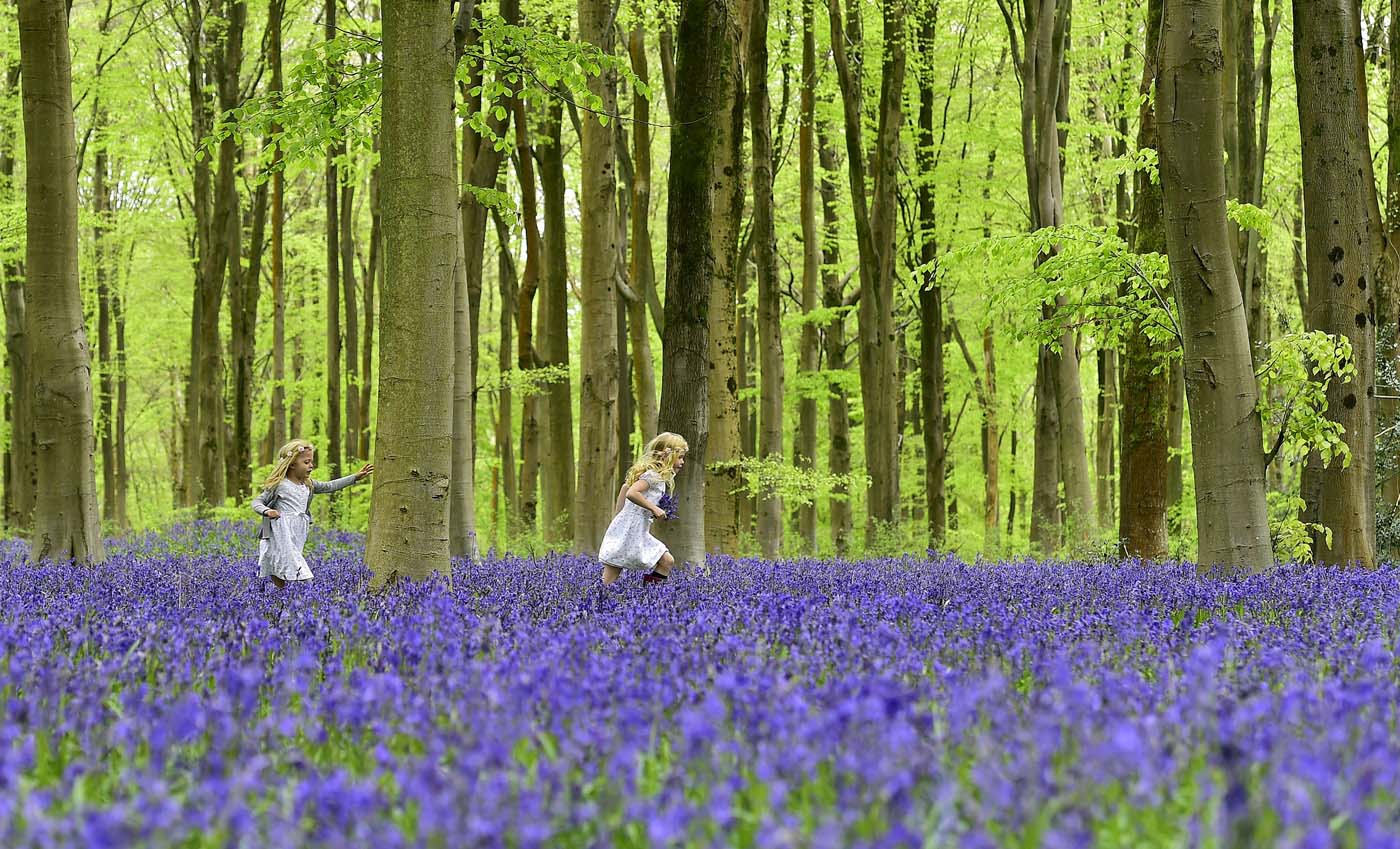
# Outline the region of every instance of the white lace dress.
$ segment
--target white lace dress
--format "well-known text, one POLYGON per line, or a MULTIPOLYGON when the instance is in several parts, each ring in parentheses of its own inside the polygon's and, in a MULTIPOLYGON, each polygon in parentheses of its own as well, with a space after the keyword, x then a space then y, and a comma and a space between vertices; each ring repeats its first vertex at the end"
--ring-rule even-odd
MULTIPOLYGON (((650 528, 655 517, 650 511, 625 498, 622 508, 609 525, 599 549, 599 558, 603 563, 626 570, 641 571, 651 571, 668 550, 666 545, 651 535, 650 528)), ((659 474, 649 471, 643 473, 641 477, 649 485, 644 495, 645 500, 656 505, 665 491, 665 485, 659 474)))
POLYGON ((259 540, 259 577, 274 576, 286 581, 311 580, 313 574, 303 554, 311 521, 307 510, 312 488, 285 479, 278 485, 276 505, 281 517, 270 522, 270 538, 259 540))

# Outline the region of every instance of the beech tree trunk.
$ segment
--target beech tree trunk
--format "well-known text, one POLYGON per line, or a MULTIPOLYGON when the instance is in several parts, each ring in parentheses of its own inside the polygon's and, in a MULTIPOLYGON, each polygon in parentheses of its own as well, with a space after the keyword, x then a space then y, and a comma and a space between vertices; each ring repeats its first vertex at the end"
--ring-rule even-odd
POLYGON ((383 189, 386 278, 381 309, 381 377, 375 448, 376 466, 365 558, 378 587, 399 578, 421 578, 449 567, 449 505, 458 506, 457 489, 471 489, 471 477, 455 477, 454 411, 463 394, 453 382, 460 363, 441 355, 444 339, 453 339, 460 359, 465 321, 460 218, 456 209, 454 67, 449 20, 438 0, 402 0, 383 7, 383 189))
POLYGON ((687 463, 695 471, 682 473, 675 479, 679 518, 661 525, 673 555, 679 563, 703 564, 707 546, 706 476, 699 472, 706 468, 710 415, 709 406, 713 349, 711 343, 711 280, 715 280, 716 254, 712 219, 721 213, 724 196, 713 180, 723 140, 722 128, 731 118, 732 78, 716 69, 731 68, 735 15, 729 0, 682 0, 677 31, 678 47, 668 189, 667 246, 662 392, 659 428, 685 436, 691 446, 687 463))
POLYGON ((364 312, 363 344, 361 349, 360 400, 361 415, 360 443, 357 454, 365 459, 370 459, 371 425, 371 401, 373 393, 374 331, 376 320, 376 290, 383 271, 382 224, 380 189, 380 165, 378 161, 380 138, 377 132, 372 144, 377 161, 371 172, 369 184, 371 216, 371 231, 368 263, 365 271, 363 292, 364 312))
MULTIPOLYGON (((284 268, 284 237, 285 217, 284 204, 285 180, 282 166, 283 152, 280 140, 282 127, 274 121, 271 131, 273 142, 270 212, 271 228, 269 265, 271 290, 273 302, 272 383, 271 391, 268 460, 287 441, 286 366, 286 335, 285 331, 286 287, 284 268)), ((272 0, 269 4, 269 32, 268 59, 271 70, 270 89, 275 102, 280 102, 284 84, 282 55, 283 45, 282 24, 287 0, 272 0)))
MULTIPOLYGON (((4 287, 3 297, 6 332, 6 365, 9 378, 4 406, 11 436, 5 452, 4 485, 4 519, 6 528, 12 531, 28 531, 32 518, 35 491, 32 413, 32 394, 28 391, 30 375, 26 336, 26 314, 22 263, 17 260, 0 261, 0 274, 4 287)), ((16 161, 13 153, 15 140, 8 127, 0 126, 0 196, 8 202, 19 193, 13 182, 16 161)), ((19 57, 13 56, 6 70, 3 96, 7 98, 17 90, 20 77, 19 57)))
MULTIPOLYGON (((502 380, 497 392, 497 416, 495 424, 495 440, 500 469, 498 478, 504 497, 504 510, 493 514, 493 520, 509 529, 511 519, 515 516, 518 502, 515 469, 513 410, 514 406, 513 391, 508 380, 514 358, 512 331, 516 316, 517 280, 509 230, 499 212, 492 210, 492 216, 497 230, 499 247, 497 283, 500 306, 497 347, 497 364, 502 380)), ((498 546, 503 549, 508 546, 509 533, 504 537, 498 534, 496 538, 498 546)))
POLYGON ((340 227, 339 246, 340 250, 342 291, 344 311, 344 327, 345 381, 344 385, 345 431, 344 449, 348 465, 351 458, 355 458, 361 434, 359 359, 359 342, 360 338, 358 294, 355 272, 355 244, 354 195, 356 178, 352 170, 347 167, 346 181, 341 191, 339 223, 340 227))
MULTIPOLYGON (((816 45, 814 0, 802 0, 802 64, 800 90, 799 165, 800 214, 803 247, 802 298, 803 322, 799 353, 799 370, 802 375, 798 425, 794 455, 797 468, 810 471, 815 468, 817 449, 817 396, 814 392, 820 366, 820 331, 811 314, 818 309, 822 256, 822 241, 817 221, 816 158, 815 131, 816 45)), ((805 552, 811 556, 817 553, 817 511, 816 500, 800 506, 798 512, 799 533, 805 552)))
MULTIPOLYGON (((946 448, 944 428, 945 367, 943 350, 944 332, 942 288, 936 276, 937 244, 935 237, 935 188, 932 181, 934 162, 934 79, 930 68, 924 68, 919 77, 918 159, 921 181, 918 188, 920 247, 919 261, 924 270, 918 294, 920 329, 920 395, 924 460, 924 492, 927 511, 927 549, 940 549, 944 545, 947 526, 945 494, 946 448)), ((926 13, 920 32, 921 47, 926 54, 931 54, 935 36, 937 7, 933 6, 926 13)), ((975 365, 972 370, 985 416, 986 399, 975 365)))
MULTIPOLYGON (((1122 400, 1120 456, 1120 499, 1119 536, 1127 555, 1151 560, 1166 558, 1169 550, 1167 515, 1170 494, 1168 412, 1170 401, 1170 368, 1165 360, 1167 351, 1148 337, 1140 320, 1134 320, 1125 337, 1122 361, 1122 400)), ((1139 253, 1166 253, 1161 185, 1143 172, 1137 172, 1134 195, 1134 250, 1139 253)), ((1148 0, 1143 74, 1140 90, 1144 98, 1139 109, 1138 150, 1156 150, 1159 146, 1154 104, 1150 95, 1157 72, 1157 47, 1160 37, 1163 0, 1148 0)))
MULTIPOLYGON (((619 449, 616 433, 618 393, 617 291, 616 287, 617 239, 615 199, 616 179, 613 130, 590 115, 581 128, 582 187, 578 198, 581 209, 580 282, 583 304, 581 360, 578 484, 575 500, 575 551, 595 555, 613 512, 614 476, 619 449)), ((607 0, 578 0, 579 40, 609 54, 613 52, 612 6, 607 0)), ((589 77, 588 90, 600 100, 603 114, 616 113, 616 78, 607 72, 589 77)))
POLYGON ((1181 316, 1185 388, 1190 414, 1199 544, 1198 567, 1204 573, 1258 572, 1273 564, 1273 553, 1267 520, 1261 426, 1243 301, 1231 254, 1225 209, 1226 187, 1221 119, 1220 0, 1173 0, 1164 4, 1161 50, 1156 82, 1156 107, 1161 136, 1160 156, 1167 243, 1173 287, 1181 316))
POLYGON ((1315 451, 1303 468, 1302 494, 1307 504, 1304 517, 1331 530, 1330 544, 1323 534, 1314 535, 1314 558, 1325 564, 1375 566, 1375 396, 1375 261, 1372 254, 1370 204, 1362 201, 1374 191, 1364 101, 1358 86, 1363 84, 1359 7, 1353 0, 1294 0, 1295 19, 1308 21, 1309 26, 1295 28, 1294 56, 1301 135, 1308 295, 1305 326, 1347 338, 1351 344, 1354 377, 1328 381, 1326 418, 1345 428, 1343 438, 1351 452, 1350 462, 1325 463, 1315 451))
POLYGON ((883 4, 884 52, 881 78, 878 131, 868 170, 873 172, 873 194, 867 203, 866 166, 858 83, 851 69, 839 0, 828 0, 834 62, 843 97, 849 183, 860 258, 859 349, 866 461, 871 481, 867 498, 866 544, 871 546, 899 521, 897 402, 899 386, 895 385, 897 344, 893 316, 896 213, 895 197, 900 133, 903 122, 902 97, 906 60, 903 28, 907 10, 903 0, 883 4))
MULTIPOLYGON (((526 256, 517 296, 516 314, 517 328, 517 367, 523 372, 529 372, 538 366, 534 343, 534 301, 539 288, 540 267, 542 263, 542 241, 539 228, 533 155, 523 101, 517 99, 514 105, 517 152, 517 173, 522 192, 521 217, 525 235, 526 256)), ((532 389, 522 399, 519 492, 519 515, 524 532, 534 532, 538 503, 539 429, 538 412, 538 394, 532 389)))
MULTIPOLYGON (((340 305, 341 292, 340 211, 340 180, 337 160, 345 156, 345 144, 342 138, 333 142, 327 152, 325 172, 326 244, 326 358, 327 446, 323 459, 318 458, 326 467, 326 473, 333 478, 339 476, 342 458, 342 351, 340 305)), ((324 0, 324 34, 327 42, 338 36, 336 18, 338 0, 324 0)), ((337 68, 331 66, 328 70, 328 86, 334 89, 339 85, 337 68)))
POLYGON ((556 545, 571 544, 574 537, 573 518, 575 485, 574 432, 572 401, 572 382, 568 375, 569 355, 568 317, 568 243, 562 142, 562 105, 556 101, 546 108, 545 137, 536 149, 539 156, 544 218, 544 284, 540 293, 541 355, 547 365, 564 368, 564 376, 550 384, 544 396, 544 439, 541 448, 541 492, 545 521, 543 528, 546 540, 556 545))
MULTIPOLYGON (((629 277, 635 296, 629 304, 629 315, 638 417, 643 439, 648 440, 657 433, 658 411, 657 385, 647 318, 648 307, 655 298, 655 273, 649 222, 652 188, 650 102, 638 91, 633 92, 633 174, 631 183, 630 248, 629 277)), ((649 77, 644 30, 638 25, 629 33, 628 48, 633 72, 642 84, 649 83, 649 77)))
POLYGON ((36 450, 35 473, 43 485, 37 488, 30 559, 98 563, 106 558, 100 531, 93 452, 93 399, 78 270, 79 235, 77 173, 67 7, 63 0, 21 0, 18 11, 22 79, 22 111, 26 158, 26 247, 27 341, 32 383, 23 390, 32 394, 36 450))
MULTIPOLYGON (((774 219, 773 150, 768 87, 768 0, 751 0, 751 14, 748 41, 748 104, 752 145, 751 154, 754 206, 752 232, 758 289, 757 313, 760 371, 760 421, 758 457, 766 462, 781 462, 783 455, 783 402, 784 374, 777 244, 774 219)), ((781 551, 784 531, 782 499, 766 488, 759 493, 758 540, 763 557, 776 558, 781 551)))
MULTIPOLYGON (((741 269, 739 235, 745 204, 745 182, 743 174, 743 150, 746 103, 742 43, 746 22, 742 17, 741 3, 731 2, 717 12, 717 25, 723 27, 721 44, 711 46, 714 72, 720 79, 715 102, 711 156, 713 191, 708 219, 713 267, 708 303, 708 361, 707 464, 704 468, 705 552, 732 553, 738 550, 741 526, 739 489, 743 482, 737 465, 743 456, 741 405, 738 397, 745 380, 740 370, 740 327, 738 317, 738 288, 741 269)), ((709 61, 698 54, 703 45, 692 48, 697 54, 691 61, 709 61)), ((696 190, 686 182, 684 189, 696 190)), ((691 24, 701 26, 698 18, 691 24)))
MULTIPOLYGON (((851 471, 849 400, 841 382, 833 381, 828 386, 827 418, 829 433, 828 472, 839 479, 830 495, 829 506, 833 551, 837 557, 844 557, 849 549, 853 523, 849 489, 845 478, 851 471)), ((819 124, 818 129, 818 153, 822 171, 819 181, 823 219, 823 307, 833 310, 847 305, 843 284, 836 270, 840 263, 837 188, 831 175, 836 172, 835 152, 819 124)), ((834 311, 823 331, 823 347, 827 370, 834 372, 848 367, 843 313, 834 311)))

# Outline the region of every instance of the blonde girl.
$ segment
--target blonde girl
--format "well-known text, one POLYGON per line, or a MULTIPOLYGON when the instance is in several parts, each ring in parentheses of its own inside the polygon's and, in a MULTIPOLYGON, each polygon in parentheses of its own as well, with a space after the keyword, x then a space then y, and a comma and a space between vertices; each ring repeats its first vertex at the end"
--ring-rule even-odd
POLYGON ((269 578, 279 587, 290 581, 310 580, 313 575, 302 553, 311 523, 310 504, 312 496, 317 493, 331 493, 349 486, 371 475, 374 470, 373 464, 366 464, 356 473, 328 482, 313 481, 310 476, 315 466, 315 448, 305 440, 295 438, 280 449, 276 465, 252 503, 252 510, 262 516, 259 550, 259 576, 269 578))
POLYGON ((667 547, 650 533, 651 523, 656 519, 666 520, 668 514, 657 504, 673 486, 675 475, 683 468, 688 448, 686 440, 675 433, 663 432, 653 438, 628 472, 617 500, 616 513, 605 534, 599 550, 599 559, 603 562, 602 580, 605 585, 615 582, 624 570, 644 572, 645 583, 665 581, 674 564, 674 559, 667 547))

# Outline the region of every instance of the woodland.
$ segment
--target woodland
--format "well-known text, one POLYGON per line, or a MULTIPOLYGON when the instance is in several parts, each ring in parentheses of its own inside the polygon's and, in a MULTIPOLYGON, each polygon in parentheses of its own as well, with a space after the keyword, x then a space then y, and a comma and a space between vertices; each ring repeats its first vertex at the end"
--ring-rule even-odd
POLYGON ((246 505, 288 438, 316 444, 319 479, 374 461, 375 483, 321 508, 325 526, 368 530, 365 559, 379 582, 447 570, 448 557, 596 550, 625 471, 650 436, 672 430, 690 440, 689 464, 675 481, 681 516, 659 531, 682 562, 712 554, 853 559, 927 550, 962 556, 1181 559, 1208 573, 1258 572, 1282 560, 1374 567, 1400 546, 1396 363, 1400 289, 1400 76, 1396 1, 1243 0, 535 0, 8 0, 0 5, 0 257, 5 333, 3 524, 39 557, 101 561, 105 537, 197 518, 251 518, 246 505))

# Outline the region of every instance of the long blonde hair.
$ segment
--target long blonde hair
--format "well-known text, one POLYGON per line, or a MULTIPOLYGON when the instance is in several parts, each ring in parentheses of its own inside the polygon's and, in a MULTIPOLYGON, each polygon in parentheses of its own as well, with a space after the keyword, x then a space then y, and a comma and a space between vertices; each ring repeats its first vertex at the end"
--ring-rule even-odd
POLYGON ((647 470, 658 474, 669 490, 674 480, 676 460, 688 452, 688 443, 683 437, 671 432, 661 432, 652 439, 628 471, 625 478, 625 486, 630 488, 647 470))
POLYGON ((282 447, 277 454, 277 461, 272 472, 264 482, 262 487, 264 491, 276 489, 281 482, 286 479, 291 463, 303 452, 309 450, 315 452, 315 447, 305 439, 294 439, 282 447))

